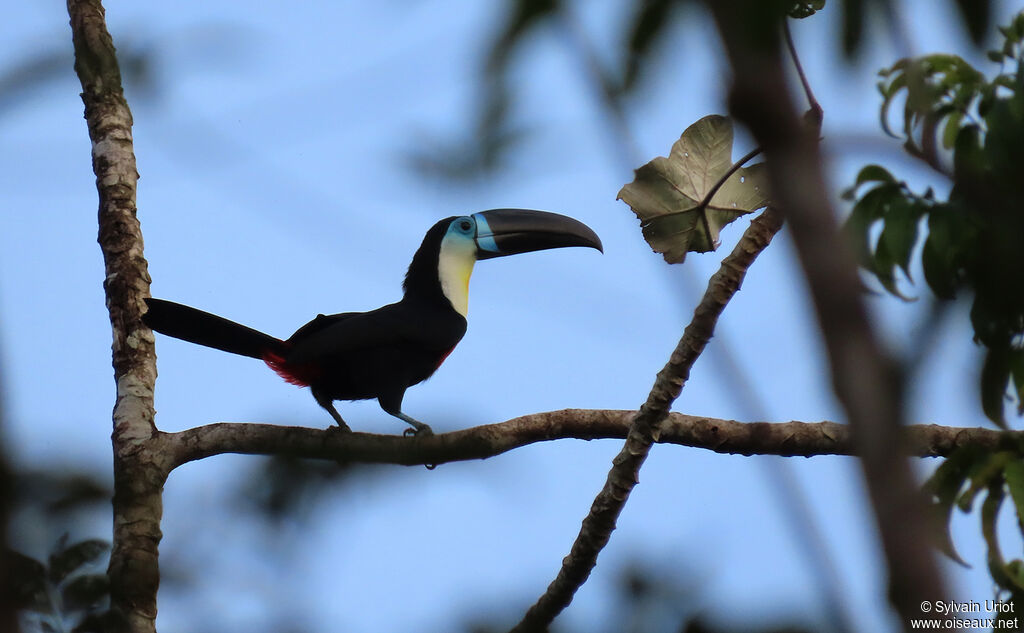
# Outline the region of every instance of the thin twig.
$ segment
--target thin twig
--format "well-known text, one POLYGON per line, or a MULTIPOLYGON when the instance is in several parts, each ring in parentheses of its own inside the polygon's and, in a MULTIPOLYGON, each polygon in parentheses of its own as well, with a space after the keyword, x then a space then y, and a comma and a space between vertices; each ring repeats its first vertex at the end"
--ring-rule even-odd
POLYGON ((816 99, 799 58, 792 36, 789 26, 788 20, 784 19, 782 24, 786 44, 791 58, 808 102, 809 110, 807 116, 816 126, 820 130, 821 124, 823 117, 823 110, 819 103, 816 99))

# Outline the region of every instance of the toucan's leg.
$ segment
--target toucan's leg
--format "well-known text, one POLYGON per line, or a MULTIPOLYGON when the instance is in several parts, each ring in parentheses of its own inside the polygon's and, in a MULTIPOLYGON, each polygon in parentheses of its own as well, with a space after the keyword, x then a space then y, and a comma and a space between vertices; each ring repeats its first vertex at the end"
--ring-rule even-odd
POLYGON ((422 436, 429 436, 434 434, 430 426, 415 419, 399 411, 397 414, 391 414, 413 426, 414 428, 405 430, 403 434, 405 435, 422 436))
POLYGON ((338 430, 344 432, 351 432, 351 428, 346 424, 336 409, 332 402, 325 407, 328 412, 334 419, 338 426, 338 430))
POLYGON ((351 432, 350 428, 344 421, 336 409, 333 403, 333 400, 319 392, 314 390, 313 393, 314 397, 319 405, 325 409, 332 417, 338 425, 338 430, 345 432, 351 432))
POLYGON ((378 396, 378 401, 382 409, 389 414, 402 420, 411 425, 413 429, 408 429, 402 434, 406 435, 425 436, 434 435, 431 427, 403 413, 401 410, 402 401, 404 397, 404 388, 378 396))

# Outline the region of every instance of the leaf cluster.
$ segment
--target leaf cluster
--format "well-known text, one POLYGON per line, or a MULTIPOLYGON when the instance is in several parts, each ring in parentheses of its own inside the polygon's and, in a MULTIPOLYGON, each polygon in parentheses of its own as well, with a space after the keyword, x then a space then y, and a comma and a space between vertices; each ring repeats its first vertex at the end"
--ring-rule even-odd
POLYGON ((15 601, 19 609, 35 614, 35 623, 39 630, 47 633, 67 630, 66 622, 78 622, 80 627, 88 627, 90 622, 105 608, 109 598, 109 582, 106 574, 94 572, 96 565, 111 546, 104 540, 91 539, 68 544, 66 534, 58 542, 45 563, 33 558, 14 551, 8 552, 7 559, 14 568, 13 572, 15 601))
POLYGON ((903 139, 906 152, 948 175, 953 184, 946 200, 939 199, 930 189, 918 194, 884 168, 872 164, 862 169, 853 185, 843 196, 856 201, 846 225, 864 267, 892 294, 903 297, 896 285, 895 270, 899 267, 910 282, 910 262, 918 244, 920 223, 926 221, 928 230, 920 254, 926 282, 937 297, 950 300, 961 292, 973 294, 971 317, 975 341, 987 348, 980 388, 983 409, 989 418, 1005 428, 1004 403, 1009 388, 1016 394, 1019 414, 1024 414, 1024 180, 1020 172, 1024 157, 1024 11, 1002 29, 1004 45, 989 56, 1001 64, 1001 70, 991 81, 956 55, 933 55, 913 60, 903 59, 881 73, 882 125, 886 132, 903 139), (889 111, 899 96, 904 96, 901 131, 895 133, 888 123, 889 111))
POLYGON ((977 498, 984 496, 980 516, 982 533, 987 545, 987 565, 1000 593, 1019 604, 1024 597, 1024 559, 1005 560, 997 533, 998 516, 1003 503, 1008 494, 1015 508, 1018 527, 1024 537, 1024 458, 1020 450, 991 452, 974 447, 964 447, 951 454, 925 484, 925 491, 930 495, 933 509, 945 528, 940 534, 940 548, 952 559, 966 566, 954 548, 950 532, 950 524, 954 508, 969 514, 977 498))

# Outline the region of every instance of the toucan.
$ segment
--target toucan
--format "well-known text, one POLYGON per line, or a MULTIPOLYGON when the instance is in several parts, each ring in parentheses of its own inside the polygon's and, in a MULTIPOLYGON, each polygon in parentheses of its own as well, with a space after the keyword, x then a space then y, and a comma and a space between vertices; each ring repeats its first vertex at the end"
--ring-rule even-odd
POLYGON ((523 209, 496 209, 443 219, 432 226, 427 232, 405 275, 402 300, 371 311, 319 315, 284 340, 186 305, 148 297, 143 322, 154 331, 189 342, 261 360, 289 383, 309 388, 314 398, 332 417, 341 431, 351 431, 335 407, 334 401, 376 399, 383 410, 409 424, 406 435, 432 435, 430 426, 403 413, 402 404, 406 389, 427 379, 436 371, 466 333, 469 280, 475 261, 545 249, 575 246, 591 247, 603 252, 601 241, 591 228, 574 219, 554 213, 523 209))

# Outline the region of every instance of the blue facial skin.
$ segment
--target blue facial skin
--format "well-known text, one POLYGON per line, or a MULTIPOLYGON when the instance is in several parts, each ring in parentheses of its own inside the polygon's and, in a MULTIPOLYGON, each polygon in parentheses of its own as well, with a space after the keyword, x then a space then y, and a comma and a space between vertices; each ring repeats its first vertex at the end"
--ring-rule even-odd
MULTIPOLYGON (((476 242, 479 249, 492 253, 499 253, 500 251, 494 239, 493 234, 485 218, 480 214, 475 214, 470 217, 475 221, 476 227, 476 242)), ((454 224, 459 224, 458 219, 454 224)))
POLYGON ((451 221, 443 239, 444 243, 475 243, 476 223, 475 219, 470 216, 460 216, 451 221))

